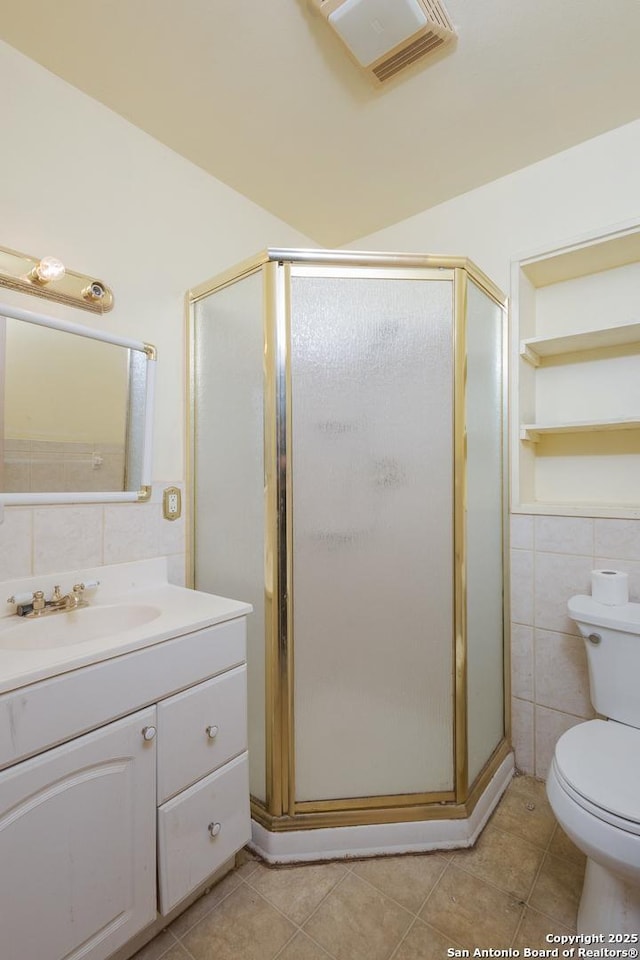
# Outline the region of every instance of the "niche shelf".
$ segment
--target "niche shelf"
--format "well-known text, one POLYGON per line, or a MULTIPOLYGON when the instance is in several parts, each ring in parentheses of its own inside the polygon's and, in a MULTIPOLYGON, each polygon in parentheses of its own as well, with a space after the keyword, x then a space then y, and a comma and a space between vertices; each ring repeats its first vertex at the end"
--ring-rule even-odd
POLYGON ((631 322, 605 328, 577 332, 562 336, 548 337, 535 337, 523 340, 520 344, 520 357, 535 367, 539 366, 546 358, 557 357, 570 353, 591 351, 610 347, 625 346, 640 343, 640 322, 631 322))
POLYGON ((640 220, 551 250, 538 251, 512 263, 512 508, 514 512, 585 516, 640 517, 640 308, 640 220))
POLYGON ((640 429, 640 419, 632 418, 619 418, 621 419, 584 421, 578 421, 566 423, 548 424, 521 424, 520 429, 520 439, 524 441, 537 442, 545 435, 587 433, 640 429))

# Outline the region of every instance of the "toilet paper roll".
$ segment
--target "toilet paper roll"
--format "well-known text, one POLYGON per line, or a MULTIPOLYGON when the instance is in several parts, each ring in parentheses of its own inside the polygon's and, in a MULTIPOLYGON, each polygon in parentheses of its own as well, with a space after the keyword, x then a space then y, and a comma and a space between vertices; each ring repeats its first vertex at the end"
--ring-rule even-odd
POLYGON ((609 606, 623 605, 628 602, 629 595, 628 588, 628 575, 620 571, 602 569, 592 571, 592 598, 599 603, 609 606))

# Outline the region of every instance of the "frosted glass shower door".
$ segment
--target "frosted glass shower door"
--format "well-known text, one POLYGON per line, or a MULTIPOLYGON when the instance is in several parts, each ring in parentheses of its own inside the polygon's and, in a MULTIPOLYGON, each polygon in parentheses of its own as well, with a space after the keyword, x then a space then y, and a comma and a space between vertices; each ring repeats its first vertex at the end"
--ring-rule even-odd
POLYGON ((453 394, 452 281, 404 275, 404 280, 382 270, 341 269, 335 276, 328 269, 291 267, 291 431, 294 708, 296 802, 442 792, 453 790, 453 394))
POLYGON ((466 598, 467 608, 467 699, 469 783, 474 780, 504 735, 504 687, 503 564, 503 439, 504 421, 503 398, 503 309, 473 282, 469 280, 467 287, 466 345, 467 349, 466 412, 467 438, 466 598))
POLYGON ((204 297, 194 305, 192 329, 193 400, 194 562, 196 589, 251 602, 254 611, 247 619, 250 781, 252 795, 265 799, 265 677, 264 442, 263 437, 264 361, 263 279, 260 271, 204 297))

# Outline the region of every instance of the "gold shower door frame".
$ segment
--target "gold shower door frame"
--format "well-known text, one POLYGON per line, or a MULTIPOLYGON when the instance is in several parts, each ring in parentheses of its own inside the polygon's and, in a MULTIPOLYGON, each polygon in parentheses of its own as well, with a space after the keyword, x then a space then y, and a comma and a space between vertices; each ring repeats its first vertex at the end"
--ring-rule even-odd
MULTIPOLYGON (((277 831, 468 817, 494 773, 510 751, 510 679, 507 620, 508 598, 505 588, 503 612, 504 636, 504 735, 472 784, 468 780, 467 707, 466 543, 466 435, 465 415, 467 284, 470 278, 503 312, 502 514, 505 579, 508 583, 506 434, 507 414, 506 380, 507 346, 506 298, 490 279, 466 258, 308 250, 269 249, 254 259, 190 291, 187 297, 189 353, 193 358, 193 307, 199 300, 260 270, 263 275, 265 531, 265 579, 266 787, 264 803, 252 796, 252 817, 270 831, 277 831), (453 492, 454 569, 453 654, 454 790, 299 802, 295 798, 295 720, 294 715, 295 639, 293 632, 292 470, 289 444, 292 417, 290 343, 291 329, 291 275, 388 279, 450 280, 453 294, 453 492)), ((193 363, 189 359, 188 488, 193 490, 194 404, 193 363)), ((190 584, 194 581, 193 541, 188 548, 190 584)))

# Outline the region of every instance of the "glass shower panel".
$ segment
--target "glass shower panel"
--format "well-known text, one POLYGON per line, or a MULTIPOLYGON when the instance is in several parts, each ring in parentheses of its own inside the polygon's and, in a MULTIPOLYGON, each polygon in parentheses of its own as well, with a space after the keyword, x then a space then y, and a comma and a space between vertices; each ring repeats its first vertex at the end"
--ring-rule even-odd
POLYGON ((357 276, 357 269, 319 278, 293 267, 291 302, 291 349, 293 537, 293 617, 295 748, 296 801, 443 791, 453 789, 452 285, 450 281, 357 276))
POLYGON ((504 735, 503 608, 503 426, 502 364, 503 310, 469 279, 467 286, 467 375, 466 398, 467 453, 467 651, 469 784, 476 777, 504 735))
POLYGON ((263 330, 263 283, 261 273, 255 273, 196 302, 194 309, 194 460, 195 494, 194 521, 196 589, 251 602, 254 609, 248 620, 249 749, 251 793, 259 799, 265 800, 265 633, 263 387, 264 337, 263 330))

